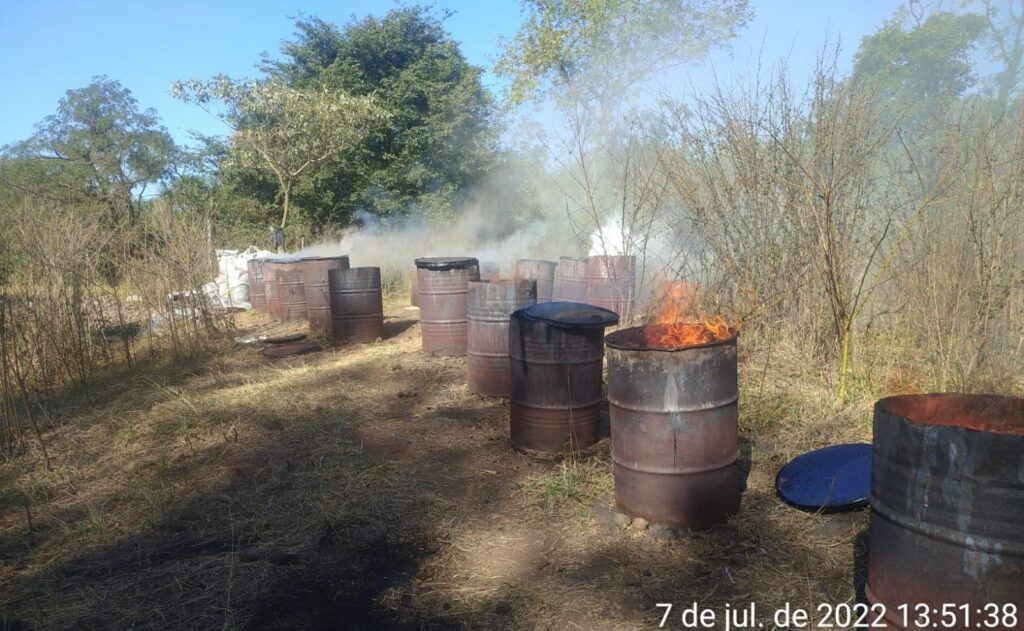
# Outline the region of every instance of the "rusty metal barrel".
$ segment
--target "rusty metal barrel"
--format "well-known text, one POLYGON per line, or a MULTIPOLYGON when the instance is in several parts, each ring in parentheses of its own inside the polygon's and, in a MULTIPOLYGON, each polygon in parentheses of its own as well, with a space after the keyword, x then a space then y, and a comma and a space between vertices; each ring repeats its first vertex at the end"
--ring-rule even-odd
POLYGON ((611 450, 616 504, 624 513, 656 523, 702 529, 724 521, 739 509, 740 488, 737 411, 738 393, 736 336, 709 345, 674 348, 650 347, 646 341, 645 327, 634 327, 608 335, 608 395, 612 441, 611 450))
POLYGON ((556 301, 587 302, 588 267, 587 259, 583 259, 568 257, 560 257, 555 273, 552 299, 556 301))
POLYGON ((331 326, 331 319, 330 298, 328 288, 328 272, 332 269, 348 269, 350 265, 348 255, 325 257, 305 257, 300 260, 305 288, 306 310, 311 330, 315 332, 327 332, 331 326))
POLYGON ((471 392, 491 396, 509 396, 511 380, 509 353, 509 325, 511 313, 536 303, 536 286, 533 280, 505 280, 496 282, 478 281, 469 282, 467 357, 467 386, 471 392))
POLYGON ((467 348, 468 316, 468 282, 480 280, 478 259, 467 257, 431 257, 416 259, 418 283, 422 347, 423 351, 449 355, 465 355, 467 348))
POLYGON ((604 350, 603 340, 605 328, 618 323, 618 316, 610 311, 581 303, 548 302, 516 311, 511 317, 509 331, 509 350, 511 363, 510 430, 512 444, 522 449, 550 452, 584 448, 599 440, 599 427, 604 350))
POLYGON ((552 261, 542 260, 521 259, 516 263, 515 278, 519 280, 532 280, 536 282, 537 303, 551 302, 552 298, 555 274, 558 263, 552 261))
POLYGON ((288 321, 306 320, 307 314, 305 284, 303 275, 302 264, 299 260, 278 261, 274 267, 274 288, 278 310, 277 319, 288 321))
POLYGON ((918 629, 913 621, 918 605, 938 612, 930 618, 937 621, 946 606, 966 607, 972 617, 966 622, 963 609, 957 608, 957 628, 1024 629, 1024 475, 1024 398, 949 393, 895 396, 879 400, 874 407, 870 530, 866 596, 871 603, 885 604, 889 629, 918 629), (998 617, 985 617, 985 609, 990 603, 1000 608, 998 617), (1018 613, 1013 621, 1005 615, 1004 605, 1015 605, 1018 613), (901 604, 909 607, 911 620, 905 620, 900 611, 901 604))
POLYGON ((262 267, 262 272, 266 302, 266 311, 268 315, 275 319, 280 319, 280 308, 279 293, 276 280, 276 274, 278 266, 281 262, 279 259, 266 259, 262 267))
POLYGON ((382 336, 384 319, 382 301, 381 271, 379 267, 358 267, 352 268, 327 270, 328 280, 331 338, 336 343, 349 343, 372 342, 382 336))
POLYGON ((634 303, 636 260, 635 256, 605 255, 595 255, 588 258, 587 298, 586 303, 608 309, 618 314, 622 320, 626 320, 632 316, 634 303))
POLYGON ((267 301, 263 270, 265 259, 261 258, 252 258, 247 261, 247 270, 249 289, 249 301, 252 310, 256 311, 267 312, 267 301))
POLYGON ((418 269, 414 263, 412 267, 410 286, 410 306, 419 307, 418 290, 418 269))

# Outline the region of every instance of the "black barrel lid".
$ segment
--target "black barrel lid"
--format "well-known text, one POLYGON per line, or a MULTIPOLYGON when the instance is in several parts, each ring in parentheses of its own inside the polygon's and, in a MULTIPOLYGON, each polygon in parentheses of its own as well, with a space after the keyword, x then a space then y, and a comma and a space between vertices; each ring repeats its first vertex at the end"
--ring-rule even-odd
POLYGON ((775 479, 776 492, 783 501, 797 509, 813 512, 847 512, 867 506, 871 482, 872 445, 864 443, 855 443, 830 446, 797 456, 780 470, 775 479))
POLYGON ((604 328, 618 323, 619 317, 615 312, 588 304, 572 302, 549 302, 532 305, 520 311, 525 318, 537 321, 542 321, 560 328, 604 328))
POLYGON ((454 269, 464 269, 475 265, 479 266, 478 259, 471 257, 427 257, 415 259, 415 264, 417 268, 439 271, 454 269))

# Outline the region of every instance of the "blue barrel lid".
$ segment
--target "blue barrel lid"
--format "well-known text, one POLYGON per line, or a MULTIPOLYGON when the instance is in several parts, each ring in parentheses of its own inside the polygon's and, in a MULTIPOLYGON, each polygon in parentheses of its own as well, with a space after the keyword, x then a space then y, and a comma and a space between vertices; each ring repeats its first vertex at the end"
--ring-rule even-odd
POLYGON ((438 271, 454 269, 465 269, 475 265, 479 265, 478 259, 472 257, 426 257, 415 259, 415 264, 417 268, 422 269, 438 270, 438 271))
POLYGON ((524 318, 536 321, 541 321, 560 328, 603 328, 617 324, 620 317, 614 312, 606 309, 582 303, 560 301, 556 302, 539 303, 516 312, 524 318))
POLYGON ((798 509, 813 512, 843 512, 855 510, 867 506, 871 480, 872 445, 864 443, 835 445, 812 451, 796 457, 783 467, 776 476, 775 485, 778 496, 786 503, 798 509))

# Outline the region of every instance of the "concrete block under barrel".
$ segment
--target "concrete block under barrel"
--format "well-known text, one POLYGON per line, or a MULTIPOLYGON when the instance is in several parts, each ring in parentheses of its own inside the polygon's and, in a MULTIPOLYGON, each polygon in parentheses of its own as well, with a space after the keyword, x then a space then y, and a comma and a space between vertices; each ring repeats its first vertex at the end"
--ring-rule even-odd
POLYGON ((277 312, 277 319, 285 321, 307 320, 307 310, 305 286, 301 261, 296 260, 278 261, 274 267, 274 289, 276 293, 277 312))
POLYGON ((598 441, 604 351, 603 340, 605 328, 618 323, 618 316, 612 312, 581 303, 548 302, 516 311, 511 318, 509 332, 509 347, 512 375, 510 403, 510 431, 512 443, 518 448, 548 452, 556 452, 587 447, 598 441))
POLYGON ((467 257, 430 257, 416 259, 422 347, 424 351, 448 355, 465 355, 467 350, 468 312, 468 282, 480 280, 478 259, 467 257))
POLYGON ((738 510, 740 503, 740 486, 737 411, 738 395, 736 333, 721 341, 698 346, 671 348, 653 346, 647 342, 649 331, 665 325, 652 325, 621 330, 608 336, 608 395, 611 430, 611 450, 616 504, 624 513, 656 523, 702 529, 722 522, 738 510))
POLYGON ((1024 629, 1024 451, 1024 398, 949 393, 894 396, 877 401, 874 411, 867 584, 865 590, 869 603, 885 605, 887 629, 916 629, 922 608, 936 622, 952 607, 954 621, 947 628, 1024 629), (1012 617, 1008 608, 1017 608, 1012 617))
POLYGON ((509 396, 511 380, 509 353, 509 325, 511 313, 536 303, 536 283, 531 280, 500 280, 495 282, 469 281, 467 357, 467 387, 471 392, 491 396, 509 396))
POLYGON ((556 301, 585 302, 587 297, 588 269, 587 259, 582 259, 570 257, 560 257, 555 273, 552 299, 556 301))
POLYGON ((307 316, 311 330, 315 333, 327 332, 331 326, 331 316, 330 301, 328 289, 328 271, 332 269, 347 269, 351 266, 347 255, 324 257, 305 257, 300 259, 305 289, 307 316))
POLYGON ((346 269, 332 269, 328 271, 328 284, 331 321, 331 338, 336 343, 372 342, 381 337, 383 330, 383 320, 381 272, 379 267, 357 267, 346 269))
POLYGON ((532 280, 536 282, 537 303, 543 303, 552 301, 554 279, 558 263, 552 261, 542 260, 521 259, 516 263, 515 278, 519 280, 532 280))
POLYGON ((635 294, 636 258, 631 255, 596 255, 588 257, 588 279, 586 303, 608 309, 618 314, 621 320, 626 321, 632 316, 635 294))

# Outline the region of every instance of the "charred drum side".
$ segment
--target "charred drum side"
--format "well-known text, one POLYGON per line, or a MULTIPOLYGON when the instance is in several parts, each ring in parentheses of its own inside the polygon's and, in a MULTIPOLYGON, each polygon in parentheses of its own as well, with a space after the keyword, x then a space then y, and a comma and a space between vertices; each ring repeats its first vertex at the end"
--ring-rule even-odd
POLYGON ((332 340, 336 343, 372 342, 381 337, 383 329, 383 318, 381 276, 380 267, 357 267, 346 269, 332 269, 328 271, 328 284, 331 316, 330 327, 332 340))
POLYGON ((642 348, 622 342, 638 329, 626 329, 608 336, 608 393, 612 441, 611 449, 616 502, 621 511, 657 523, 703 529, 722 522, 739 509, 740 500, 737 406, 738 397, 736 337, 714 345, 667 350, 642 348))
MULTIPOLYGON (((895 396, 878 401, 874 408, 870 535, 866 594, 870 602, 886 605, 889 629, 903 629, 903 617, 897 613, 900 605, 908 605, 912 613, 918 604, 942 611, 943 605, 967 605, 973 613, 991 605, 1017 604, 1017 623, 1000 616, 998 629, 1024 629, 1024 399, 988 395, 932 394, 895 396)), ((983 621, 982 615, 972 613, 971 628, 983 621)))

